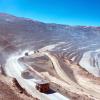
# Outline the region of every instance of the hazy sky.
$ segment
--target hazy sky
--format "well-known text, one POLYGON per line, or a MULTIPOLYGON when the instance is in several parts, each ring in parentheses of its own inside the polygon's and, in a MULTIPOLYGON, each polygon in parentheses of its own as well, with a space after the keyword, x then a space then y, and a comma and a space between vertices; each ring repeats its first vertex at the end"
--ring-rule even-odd
POLYGON ((73 25, 93 25, 100 26, 100 0, 0 0, 0 12, 3 12, 12 14, 18 16, 30 18, 41 21, 49 23, 57 23, 73 25))

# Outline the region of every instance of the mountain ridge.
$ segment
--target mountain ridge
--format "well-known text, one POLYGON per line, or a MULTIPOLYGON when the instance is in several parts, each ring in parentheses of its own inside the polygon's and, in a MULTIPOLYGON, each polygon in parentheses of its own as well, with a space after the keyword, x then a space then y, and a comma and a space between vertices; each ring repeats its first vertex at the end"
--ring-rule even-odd
POLYGON ((99 28, 100 28, 100 26, 87 25, 70 25, 66 24, 54 23, 50 23, 41 21, 35 20, 31 18, 21 17, 20 15, 20 17, 15 15, 6 13, 0 12, 0 17, 12 17, 20 19, 23 19, 35 22, 40 22, 41 23, 48 24, 59 25, 68 26, 75 27, 73 26, 80 27, 89 27, 94 28, 92 27, 99 28))

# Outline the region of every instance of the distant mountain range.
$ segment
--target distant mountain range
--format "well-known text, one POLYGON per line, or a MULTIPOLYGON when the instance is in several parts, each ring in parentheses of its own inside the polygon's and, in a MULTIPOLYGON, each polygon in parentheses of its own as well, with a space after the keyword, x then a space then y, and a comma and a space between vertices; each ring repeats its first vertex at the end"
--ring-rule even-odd
POLYGON ((79 61, 80 57, 82 57, 83 53, 90 50, 94 50, 99 49, 100 45, 100 27, 86 26, 74 26, 66 25, 45 23, 29 19, 28 18, 18 17, 9 14, 1 13, 0 14, 0 51, 1 51, 0 55, 5 58, 8 53, 12 54, 12 51, 20 50, 29 48, 32 49, 36 49, 41 48, 48 45, 55 44, 60 42, 64 42, 64 44, 58 46, 52 51, 60 52, 64 54, 65 57, 66 55, 68 59, 72 59, 74 55, 74 61, 77 62, 79 61))

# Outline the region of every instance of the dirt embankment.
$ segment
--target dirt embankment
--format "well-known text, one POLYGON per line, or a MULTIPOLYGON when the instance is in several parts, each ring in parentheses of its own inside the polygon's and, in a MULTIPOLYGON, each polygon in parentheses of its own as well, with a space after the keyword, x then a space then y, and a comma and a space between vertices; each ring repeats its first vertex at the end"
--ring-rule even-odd
POLYGON ((15 83, 14 83, 12 78, 6 77, 5 76, 0 74, 0 100, 39 100, 28 95, 26 95, 26 93, 22 91, 21 90, 21 89, 17 87, 15 83))

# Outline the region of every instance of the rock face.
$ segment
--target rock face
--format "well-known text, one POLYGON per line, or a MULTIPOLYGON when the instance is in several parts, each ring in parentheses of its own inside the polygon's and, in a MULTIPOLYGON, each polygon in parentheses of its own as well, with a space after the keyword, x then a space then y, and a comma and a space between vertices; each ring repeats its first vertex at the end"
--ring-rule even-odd
MULTIPOLYGON (((76 63, 83 62, 84 62, 83 58, 81 61, 83 54, 89 51, 97 52, 96 49, 97 51, 100 47, 100 27, 82 26, 74 26, 55 24, 48 24, 41 22, 40 22, 25 18, 15 17, 15 16, 3 13, 0 13, 0 63, 4 63, 5 59, 6 58, 15 51, 20 51, 24 49, 36 49, 41 48, 45 46, 47 46, 51 44, 57 44, 63 42, 63 44, 58 45, 51 51, 55 51, 62 54, 67 58, 70 60, 71 60, 76 63)), ((85 62, 84 65, 81 63, 79 64, 87 70, 92 73, 92 72, 87 68, 93 68, 92 71, 96 68, 93 63, 91 66, 86 66, 88 65, 87 63, 89 62, 85 62)), ((98 76, 99 71, 98 69, 96 74, 93 73, 94 75, 98 76)), ((99 57, 92 61, 98 61, 99 63, 99 57)), ((92 58, 94 56, 91 56, 91 60, 92 58)), ((99 64, 98 62, 98 66, 99 68, 99 64)))
POLYGON ((100 51, 96 50, 97 51, 89 51, 85 53, 84 54, 82 58, 79 63, 79 64, 89 72, 96 76, 97 77, 99 77, 100 75, 100 51))

